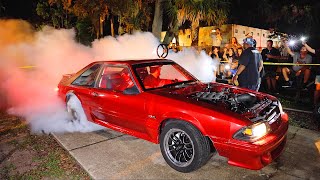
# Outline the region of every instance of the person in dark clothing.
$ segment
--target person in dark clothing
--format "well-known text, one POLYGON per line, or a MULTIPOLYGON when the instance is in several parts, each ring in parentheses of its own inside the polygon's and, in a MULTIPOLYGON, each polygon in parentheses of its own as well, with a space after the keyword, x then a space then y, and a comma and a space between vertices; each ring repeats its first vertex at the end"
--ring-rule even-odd
MULTIPOLYGON (((278 62, 277 58, 280 57, 280 51, 273 47, 273 42, 272 40, 268 40, 267 43, 267 48, 263 49, 261 53, 263 61, 264 62, 269 62, 274 63, 278 62)), ((269 65, 268 65, 264 67, 265 73, 265 75, 264 76, 267 82, 267 85, 268 91, 276 91, 276 76, 277 66, 269 65)))
MULTIPOLYGON (((314 95, 314 105, 317 105, 318 101, 319 103, 320 97, 320 82, 318 82, 318 79, 320 79, 320 75, 318 72, 316 78, 315 84, 316 82, 316 89, 314 95)), ((316 55, 317 60, 319 61, 320 57, 320 49, 314 49, 309 46, 309 45, 304 42, 301 43, 306 47, 307 51, 308 51, 316 55)))
POLYGON ((236 83, 239 82, 239 86, 245 88, 253 90, 257 90, 259 78, 259 74, 260 58, 259 60, 260 53, 253 47, 254 43, 254 39, 250 37, 249 38, 245 38, 243 41, 243 46, 245 50, 244 50, 239 59, 239 66, 237 71, 233 79, 234 84, 238 84, 236 83))

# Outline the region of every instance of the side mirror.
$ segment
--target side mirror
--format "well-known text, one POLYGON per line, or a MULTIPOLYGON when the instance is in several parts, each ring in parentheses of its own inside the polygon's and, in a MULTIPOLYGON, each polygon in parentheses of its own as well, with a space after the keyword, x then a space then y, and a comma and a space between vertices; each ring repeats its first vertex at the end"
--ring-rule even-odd
POLYGON ((133 86, 133 87, 125 89, 123 92, 123 94, 132 95, 139 94, 140 93, 137 87, 135 86, 133 86))

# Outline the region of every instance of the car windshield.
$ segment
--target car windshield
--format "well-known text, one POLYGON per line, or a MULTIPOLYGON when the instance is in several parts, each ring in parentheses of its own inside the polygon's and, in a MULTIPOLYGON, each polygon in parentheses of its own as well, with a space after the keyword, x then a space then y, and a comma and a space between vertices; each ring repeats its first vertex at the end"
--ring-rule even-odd
POLYGON ((150 63, 134 65, 133 68, 141 84, 145 90, 155 89, 160 88, 179 85, 188 83, 198 81, 197 79, 193 77, 190 73, 177 64, 173 62, 157 62, 153 63, 150 63))

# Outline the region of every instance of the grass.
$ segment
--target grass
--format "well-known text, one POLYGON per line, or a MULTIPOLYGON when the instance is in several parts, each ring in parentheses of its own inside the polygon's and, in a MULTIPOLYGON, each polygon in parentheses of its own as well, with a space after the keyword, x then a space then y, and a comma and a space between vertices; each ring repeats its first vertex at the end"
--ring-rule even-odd
POLYGON ((11 116, 3 112, 0 112, 0 152, 0 179, 74 179, 90 179, 89 175, 81 168, 69 153, 62 148, 60 146, 51 135, 38 135, 30 134, 30 130, 23 120, 13 116, 11 116), (3 149, 9 149, 9 151, 1 151, 3 149))

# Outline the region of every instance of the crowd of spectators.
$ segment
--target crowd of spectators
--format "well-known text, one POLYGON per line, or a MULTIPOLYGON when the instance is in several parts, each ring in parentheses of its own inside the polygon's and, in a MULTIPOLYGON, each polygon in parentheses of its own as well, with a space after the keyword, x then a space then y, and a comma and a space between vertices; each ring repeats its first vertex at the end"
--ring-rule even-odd
POLYGON ((220 29, 218 28, 212 32, 213 44, 212 48, 208 53, 213 59, 217 60, 221 63, 216 69, 215 75, 220 79, 229 79, 231 83, 238 85, 245 88, 258 91, 262 80, 264 91, 271 93, 278 94, 280 89, 295 87, 297 91, 301 91, 315 84, 316 88, 314 90, 314 102, 315 106, 319 102, 320 94, 320 72, 316 78, 311 78, 312 68, 316 69, 317 66, 308 66, 313 63, 313 59, 320 59, 320 50, 315 50, 309 46, 304 42, 301 43, 301 47, 299 52, 294 52, 285 40, 282 40, 283 47, 279 49, 273 47, 273 40, 268 40, 265 48, 261 52, 256 49, 255 41, 252 36, 244 39, 241 46, 236 37, 232 37, 225 46, 221 46, 221 42, 223 41, 220 29), (297 65, 283 65, 271 64, 274 63, 292 63, 297 65), (315 58, 314 58, 309 54, 316 54, 315 58), (281 54, 288 54, 288 56, 284 56, 281 54), (286 52, 279 52, 284 50, 286 52))

